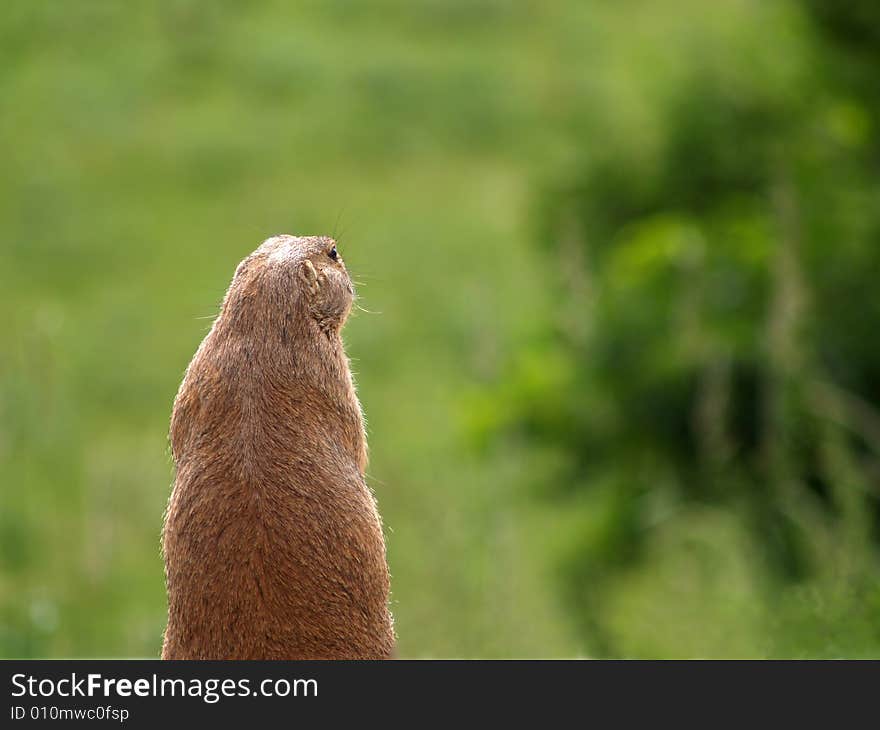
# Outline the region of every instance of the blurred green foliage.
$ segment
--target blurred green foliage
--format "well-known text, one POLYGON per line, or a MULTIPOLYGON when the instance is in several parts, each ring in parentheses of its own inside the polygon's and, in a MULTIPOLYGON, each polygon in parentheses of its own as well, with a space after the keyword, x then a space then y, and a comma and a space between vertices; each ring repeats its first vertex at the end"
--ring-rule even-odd
POLYGON ((880 587, 877 581, 880 514, 880 298, 875 294, 880 268, 878 97, 880 5, 816 2, 806 14, 776 5, 754 13, 749 27, 728 43, 704 48, 699 60, 655 99, 656 128, 650 141, 608 136, 599 147, 585 125, 583 159, 545 192, 537 217, 547 254, 563 262, 558 273, 560 328, 538 340, 498 395, 508 415, 490 428, 525 443, 537 441, 556 453, 553 476, 534 482, 546 497, 584 515, 561 554, 560 584, 589 648, 598 655, 731 653, 779 656, 876 656, 880 649, 880 587), (754 639, 700 645, 708 610, 733 611, 720 620, 726 629, 749 618, 756 623, 754 639), (682 588, 695 619, 687 640, 680 635, 682 588), (632 637, 639 607, 645 609, 643 646, 632 637), (747 589, 724 585, 728 571, 752 585, 747 589), (630 624, 621 618, 621 599, 633 613, 630 624))
POLYGON ((172 477, 165 432, 174 392, 239 260, 271 233, 334 233, 359 285, 361 307, 344 331, 371 431, 371 480, 387 527, 395 612, 402 656, 877 656, 880 652, 880 593, 877 579, 880 344, 878 161, 880 18, 872 3, 722 1, 505 3, 498 0, 208 1, 40 3, 12 0, 0 12, 0 144, 5 172, 0 182, 0 521, 0 656, 156 656, 166 615, 158 532, 172 477))

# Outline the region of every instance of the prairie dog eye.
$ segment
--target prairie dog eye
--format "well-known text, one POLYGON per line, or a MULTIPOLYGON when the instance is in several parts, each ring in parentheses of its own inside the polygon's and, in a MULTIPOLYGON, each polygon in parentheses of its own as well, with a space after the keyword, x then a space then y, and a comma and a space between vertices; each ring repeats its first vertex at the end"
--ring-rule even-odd
POLYGON ((338 252, 336 247, 335 245, 329 250, 328 255, 331 259, 335 261, 338 260, 338 252))

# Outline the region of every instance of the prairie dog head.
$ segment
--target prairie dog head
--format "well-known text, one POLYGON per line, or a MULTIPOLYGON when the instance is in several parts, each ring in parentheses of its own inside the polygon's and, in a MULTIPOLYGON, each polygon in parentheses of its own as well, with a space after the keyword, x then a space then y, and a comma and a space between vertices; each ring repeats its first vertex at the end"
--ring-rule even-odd
POLYGON ((264 241, 259 248, 239 264, 222 309, 234 316, 237 311, 263 312, 270 314, 295 310, 314 320, 321 329, 328 334, 341 328, 351 310, 355 294, 353 285, 335 241, 331 238, 320 236, 299 237, 287 235, 278 235, 264 241))

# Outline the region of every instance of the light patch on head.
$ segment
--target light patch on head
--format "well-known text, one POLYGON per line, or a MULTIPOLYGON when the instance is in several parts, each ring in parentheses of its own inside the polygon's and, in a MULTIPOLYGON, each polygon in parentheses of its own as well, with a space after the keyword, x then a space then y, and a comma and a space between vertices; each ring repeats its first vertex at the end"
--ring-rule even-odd
POLYGON ((290 245, 291 241, 294 240, 291 236, 283 235, 278 235, 266 240, 263 245, 268 251, 267 261, 271 264, 289 262, 294 258, 295 250, 294 246, 290 245))

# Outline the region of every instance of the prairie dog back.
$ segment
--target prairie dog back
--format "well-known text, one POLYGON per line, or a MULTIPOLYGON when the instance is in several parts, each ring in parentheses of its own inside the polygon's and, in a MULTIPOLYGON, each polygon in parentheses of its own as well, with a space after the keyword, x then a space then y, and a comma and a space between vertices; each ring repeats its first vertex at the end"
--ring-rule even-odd
POLYGON ((353 302, 354 289, 334 240, 324 237, 277 236, 267 240, 238 266, 214 325, 194 355, 175 399, 169 436, 177 474, 166 514, 163 540, 168 596, 168 620, 162 654, 165 659, 322 659, 389 658, 394 650, 394 633, 388 605, 389 583, 383 534, 374 499, 363 478, 368 456, 362 415, 340 334, 353 302))

